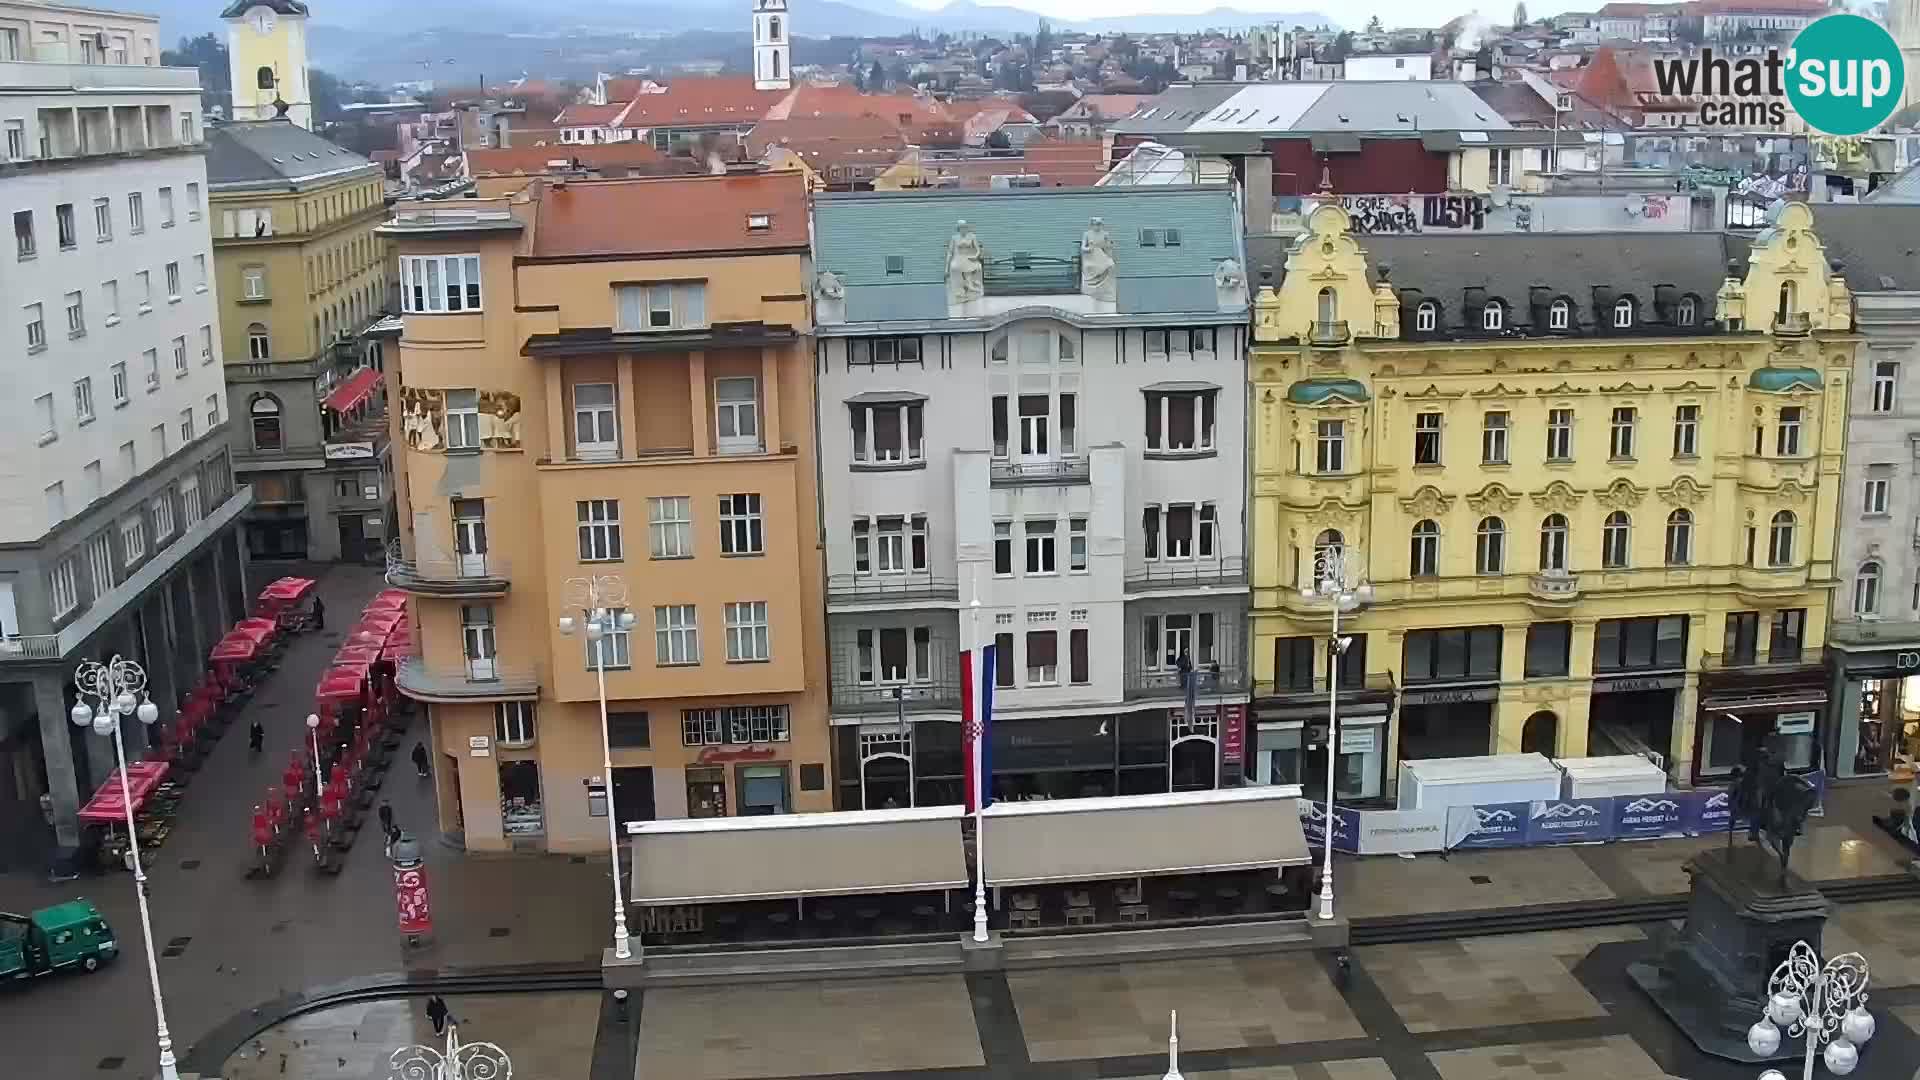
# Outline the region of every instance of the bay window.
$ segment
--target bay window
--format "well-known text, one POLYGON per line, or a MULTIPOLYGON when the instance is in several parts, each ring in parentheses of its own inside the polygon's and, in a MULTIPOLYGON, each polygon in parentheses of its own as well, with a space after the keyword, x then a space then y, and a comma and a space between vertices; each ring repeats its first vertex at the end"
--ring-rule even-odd
POLYGON ((900 465, 923 460, 924 404, 920 401, 880 401, 850 404, 852 459, 855 463, 875 466, 900 465))
POLYGON ((1198 453, 1213 450, 1215 436, 1216 390, 1146 391, 1146 450, 1159 453, 1198 453))
POLYGON ((402 284, 403 311, 410 314, 457 313, 481 310, 481 280, 479 255, 441 255, 401 256, 400 261, 402 284))

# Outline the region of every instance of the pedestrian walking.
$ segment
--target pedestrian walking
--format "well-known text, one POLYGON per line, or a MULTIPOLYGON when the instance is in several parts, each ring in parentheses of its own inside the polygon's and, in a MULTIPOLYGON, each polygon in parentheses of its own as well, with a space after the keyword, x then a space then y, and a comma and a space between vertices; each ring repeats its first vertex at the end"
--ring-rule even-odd
POLYGON ((389 802, 383 800, 379 805, 377 811, 378 818, 385 842, 387 856, 391 858, 393 845, 398 831, 394 822, 394 812, 389 802))
POLYGON ((430 761, 428 753, 422 741, 417 741, 411 753, 411 759, 420 778, 424 779, 429 777, 429 769, 430 761))
POLYGON ((444 1000, 439 995, 435 994, 429 996, 426 1007, 426 1014, 433 1026, 436 1037, 444 1035, 449 1018, 449 1010, 444 1000))
POLYGON ((256 716, 249 725, 249 749, 251 755, 256 756, 262 752, 263 748, 265 733, 263 725, 256 716))
POLYGON ((325 605, 322 599, 316 595, 314 599, 313 610, 313 618, 316 630, 325 630, 325 618, 326 612, 325 605))

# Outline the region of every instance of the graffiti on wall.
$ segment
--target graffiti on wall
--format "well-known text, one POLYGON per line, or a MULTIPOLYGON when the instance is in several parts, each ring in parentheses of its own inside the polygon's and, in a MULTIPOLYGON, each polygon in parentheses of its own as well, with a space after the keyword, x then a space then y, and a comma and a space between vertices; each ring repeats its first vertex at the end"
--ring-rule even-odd
POLYGON ((1478 231, 1486 228, 1489 205, 1487 197, 1473 194, 1454 195, 1363 195, 1337 196, 1340 202, 1350 215, 1353 233, 1363 235, 1396 235, 1415 234, 1427 231, 1478 231))

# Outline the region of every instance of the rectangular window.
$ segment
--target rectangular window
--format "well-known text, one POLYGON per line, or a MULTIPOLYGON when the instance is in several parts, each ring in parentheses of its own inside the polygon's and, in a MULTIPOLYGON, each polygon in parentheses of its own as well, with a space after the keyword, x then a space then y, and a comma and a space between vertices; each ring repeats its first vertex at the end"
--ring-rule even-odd
POLYGON ((1624 619, 1599 620, 1595 629, 1594 668, 1596 672, 1683 668, 1686 663, 1686 617, 1677 615, 1624 619))
POLYGON ((1513 181, 1513 150, 1508 147, 1490 150, 1490 165, 1491 183, 1498 185, 1510 185, 1513 181))
POLYGON ((1013 575, 1013 551, 1012 522, 996 521, 994 525, 994 572, 996 576, 1006 577, 1013 575))
POLYGON ((854 518, 852 529, 852 540, 855 574, 867 574, 872 572, 871 555, 871 522, 867 517, 854 518))
POLYGON ((924 404, 916 401, 858 404, 849 406, 852 443, 852 460, 857 463, 891 465, 920 461, 923 456, 924 404))
POLYGON ((1537 622, 1529 625, 1526 638, 1525 673, 1526 678, 1566 676, 1570 669, 1571 622, 1537 622))
POLYGON ((90 377, 75 381, 73 385, 74 405, 76 420, 80 425, 92 422, 95 418, 92 383, 90 377))
POLYGON ((1008 397, 1004 395, 995 395, 991 401, 991 420, 992 458, 1004 460, 1009 457, 1009 424, 1008 397))
POLYGON ((1049 396, 1044 394, 1024 394, 1019 396, 1020 448, 1022 457, 1045 458, 1049 453, 1049 434, 1051 418, 1051 402, 1049 396))
POLYGON ((1476 627, 1411 631, 1406 634, 1403 646, 1403 676, 1406 683, 1443 681, 1499 679, 1502 629, 1497 626, 1476 627))
POLYGON ((107 325, 112 325, 119 321, 120 310, 119 305, 119 288, 117 279, 110 279, 102 283, 102 296, 105 321, 107 325))
POLYGON ((146 386, 150 392, 158 389, 160 384, 160 378, 157 349, 148 349, 143 351, 142 355, 146 386))
POLYGON ((1146 449, 1162 453, 1196 453, 1214 449, 1216 398, 1214 391, 1182 391, 1178 392, 1150 392, 1146 393, 1146 449))
POLYGON ((203 254, 194 254, 195 285, 196 291, 205 291, 208 286, 207 273, 207 256, 203 254))
POLYGON ((171 187, 163 186, 158 189, 158 198, 162 228, 171 228, 175 223, 175 216, 173 192, 171 187))
POLYGON ((65 307, 69 338, 77 338, 85 335, 86 329, 82 294, 76 291, 65 294, 65 307))
POLYGON ((34 229, 33 214, 32 210, 20 210, 13 213, 13 223, 16 240, 16 253, 18 259, 29 259, 36 255, 37 247, 34 229))
POLYGON ((721 549, 723 555, 758 555, 764 553, 764 528, 761 510, 761 495, 753 493, 745 493, 720 496, 720 513, 721 549))
MULTIPOLYGON (((70 250, 77 247, 77 230, 74 217, 74 210, 71 203, 56 204, 56 222, 59 247, 64 250, 70 250)), ((139 232, 138 227, 134 231, 139 232)))
POLYGON ((617 561, 623 559, 623 550, 619 501, 614 499, 577 500, 576 507, 576 519, 579 556, 582 562, 603 561, 617 561))
POLYGON ((169 301, 178 301, 181 296, 181 276, 179 263, 175 261, 170 261, 164 264, 164 277, 169 301))
POLYGON ((922 361, 921 338, 917 337, 892 337, 851 339, 848 343, 847 368, 896 367, 905 364, 924 366, 922 361))
POLYGON ((130 224, 130 231, 135 234, 145 233, 144 205, 143 196, 140 192, 129 193, 128 204, 130 224))
POLYGON ((129 388, 127 366, 125 362, 116 362, 110 368, 110 380, 112 396, 116 405, 126 403, 129 399, 129 388))
POLYGON ((164 493, 152 499, 150 506, 155 542, 164 542, 174 535, 174 511, 171 493, 164 493))
POLYGON ((1314 669, 1316 650, 1316 639, 1305 636, 1276 638, 1274 643, 1275 659, 1275 690, 1312 690, 1314 686, 1314 669))
POLYGON ((877 564, 876 569, 881 573, 904 573, 906 569, 906 551, 905 520, 901 515, 879 516, 876 521, 875 551, 877 564))
POLYGON ((608 719, 610 747, 617 749, 645 749, 650 747, 649 713, 643 711, 609 712, 608 719))
MULTIPOLYGON (((187 183, 186 188, 186 201, 189 220, 199 220, 202 213, 200 199, 200 185, 196 183, 187 183)), ((192 141, 188 139, 183 141, 192 141)))
POLYGON ((1025 541, 1025 573, 1031 575, 1049 575, 1057 572, 1056 561, 1055 533, 1057 521, 1049 519, 1028 519, 1022 524, 1025 541))
POLYGON ((1194 504, 1175 503, 1166 506, 1164 516, 1165 526, 1164 557, 1170 559, 1192 559, 1196 516, 1194 504))
POLYGON ((429 314, 481 311, 482 295, 479 255, 454 255, 402 256, 400 260, 403 311, 410 314, 429 314))
POLYGON ((1083 573, 1088 571, 1088 542, 1087 535, 1088 519, 1084 517, 1074 517, 1069 519, 1069 568, 1071 572, 1083 573))
POLYGON ((1026 685, 1033 686, 1056 685, 1058 681, 1057 658, 1057 630, 1027 631, 1025 640, 1026 685))
POLYGON ((121 519, 120 526, 121 548, 125 567, 131 568, 144 557, 146 550, 146 532, 144 519, 139 512, 135 512, 121 519))
POLYGON ((46 340, 42 305, 38 303, 25 305, 24 310, 26 341, 29 352, 36 352, 45 348, 46 340))
POLYGON ((715 415, 716 451, 721 454, 759 453, 761 449, 759 434, 757 403, 757 379, 749 377, 715 378, 713 385, 715 415))
POLYGON ((1637 419, 1637 410, 1631 407, 1617 407, 1612 410, 1610 428, 1610 457, 1615 460, 1631 460, 1634 456, 1637 419))
POLYGON ((1871 410, 1877 413, 1889 413, 1895 411, 1897 398, 1897 386, 1900 367, 1899 362, 1883 361, 1875 364, 1871 395, 1871 410))
MULTIPOLYGON (((5 155, 8 160, 19 161, 27 159, 27 146, 24 120, 6 120, 5 125, 5 155)), ((0 59, 13 59, 17 58, 13 53, 0 47, 0 59)), ((11 29, 0 31, 0 45, 4 45, 7 35, 17 33, 11 29)))
POLYGON ((173 365, 177 377, 182 377, 188 374, 189 370, 187 347, 185 337, 174 337, 172 341, 173 365))
POLYGON ((72 557, 61 561, 49 573, 49 591, 52 614, 57 619, 75 611, 79 604, 78 577, 76 564, 72 557))
POLYGON ((534 745, 536 704, 529 701, 506 701, 495 703, 495 740, 498 747, 513 748, 522 748, 534 745))
POLYGON ((1069 683, 1076 685, 1084 685, 1090 683, 1089 650, 1089 630, 1083 627, 1069 630, 1069 683))
POLYGON ((693 605, 656 606, 656 663, 661 666, 688 665, 700 663, 695 610, 693 605))
POLYGON ((1423 412, 1416 415, 1413 454, 1413 465, 1439 465, 1441 461, 1441 440, 1442 414, 1435 412, 1423 412))
POLYGON ((727 662, 757 662, 770 660, 768 605, 765 601, 726 603, 725 608, 727 650, 727 662))
POLYGON ((93 203, 96 225, 96 237, 98 242, 109 242, 112 238, 112 212, 110 199, 104 198, 96 198, 93 203))
POLYGON ((625 669, 631 667, 631 631, 623 626, 623 618, 630 610, 624 607, 606 608, 608 620, 599 638, 587 637, 585 641, 585 665, 587 670, 593 670, 602 665, 608 669, 625 669))
POLYGON ((181 410, 179 420, 181 444, 186 445, 195 439, 195 422, 193 412, 190 408, 181 410))
POLYGON ((57 423, 54 394, 48 393, 35 398, 35 412, 40 429, 39 440, 43 443, 51 441, 57 437, 57 423))
POLYGON ((1508 454, 1509 414, 1503 411, 1487 412, 1483 418, 1483 464, 1508 464, 1508 454))
POLYGON ((1699 405, 1679 405, 1675 410, 1673 441, 1673 456, 1680 458, 1690 458, 1698 456, 1699 405))
POLYGON ((219 401, 217 395, 208 395, 205 401, 205 410, 206 423, 209 430, 218 425, 219 421, 219 401))
POLYGON ((135 272, 136 289, 138 309, 143 314, 151 311, 152 303, 151 274, 146 269, 135 272))
POLYGON ((1161 507, 1149 505, 1143 508, 1142 522, 1144 546, 1143 551, 1144 559, 1151 561, 1159 558, 1161 531, 1161 507))
POLYGON ((1870 478, 1865 481, 1863 507, 1862 512, 1867 515, 1883 515, 1888 513, 1890 486, 1890 478, 1870 478))
POLYGON ((445 391, 445 408, 446 448, 451 449, 476 449, 480 447, 478 394, 475 389, 450 389, 445 391))
POLYGON ((1768 654, 1771 661, 1778 663, 1793 663, 1803 660, 1806 617, 1806 609, 1783 609, 1772 612, 1768 654))
POLYGON ((1799 406, 1784 406, 1779 409, 1776 439, 1776 455, 1783 457, 1797 457, 1801 452, 1801 434, 1804 415, 1804 409, 1799 406))
POLYGON ((262 300, 268 298, 266 267, 256 265, 241 268, 242 300, 262 300))
POLYGON ((915 514, 909 518, 909 554, 910 568, 917 572, 923 572, 929 569, 928 524, 926 514, 915 514))
POLYGON ((573 409, 575 453, 582 460, 613 460, 619 457, 619 439, 615 401, 615 385, 610 383, 581 383, 573 385, 573 409))
POLYGON ((115 584, 114 567, 110 534, 103 530, 87 542, 86 551, 91 595, 96 601, 110 591, 115 584))
POLYGON ((630 333, 658 330, 703 328, 707 325, 704 282, 669 282, 616 286, 617 329, 621 332, 630 333))
POLYGON ((1323 474, 1338 474, 1345 471, 1344 450, 1344 420, 1322 420, 1317 423, 1316 472, 1323 474))
POLYGON ((1014 635, 1010 633, 997 633, 994 640, 996 652, 995 673, 995 684, 997 688, 1012 688, 1015 684, 1015 670, 1014 635))

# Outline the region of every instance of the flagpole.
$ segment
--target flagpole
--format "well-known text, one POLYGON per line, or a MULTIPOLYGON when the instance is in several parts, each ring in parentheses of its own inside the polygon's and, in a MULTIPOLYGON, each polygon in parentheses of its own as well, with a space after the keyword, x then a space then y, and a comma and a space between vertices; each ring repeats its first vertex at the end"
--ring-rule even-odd
MULTIPOLYGON (((977 944, 989 941, 985 882, 984 803, 990 780, 984 775, 987 763, 983 744, 988 735, 984 725, 984 685, 974 690, 975 716, 968 720, 976 725, 975 745, 970 751, 974 756, 974 817, 976 842, 974 897, 973 939, 977 944)), ((968 612, 968 646, 980 651, 979 629, 978 566, 977 561, 969 566, 970 601, 968 612)), ((984 679, 984 663, 973 675, 984 679)))

